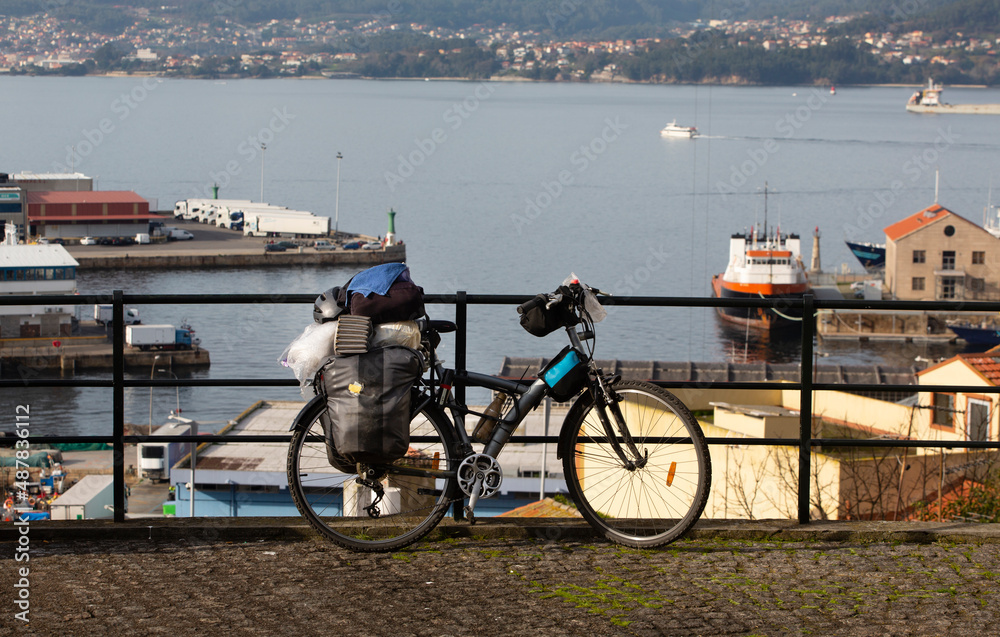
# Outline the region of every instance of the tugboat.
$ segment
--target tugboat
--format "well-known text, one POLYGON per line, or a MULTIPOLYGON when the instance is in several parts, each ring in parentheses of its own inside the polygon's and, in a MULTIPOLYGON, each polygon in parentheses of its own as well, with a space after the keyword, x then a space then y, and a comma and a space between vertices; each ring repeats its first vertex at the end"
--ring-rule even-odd
MULTIPOLYGON (((767 191, 765 186, 765 220, 763 233, 755 228, 748 232, 735 234, 731 236, 729 262, 725 273, 712 276, 713 297, 727 299, 749 299, 754 298, 796 300, 812 290, 801 259, 800 239, 797 234, 782 235, 779 229, 769 235, 766 218, 766 203, 767 191)), ((720 318, 732 323, 760 330, 770 330, 794 326, 801 320, 801 311, 797 309, 776 307, 751 308, 735 307, 718 307, 720 318)))

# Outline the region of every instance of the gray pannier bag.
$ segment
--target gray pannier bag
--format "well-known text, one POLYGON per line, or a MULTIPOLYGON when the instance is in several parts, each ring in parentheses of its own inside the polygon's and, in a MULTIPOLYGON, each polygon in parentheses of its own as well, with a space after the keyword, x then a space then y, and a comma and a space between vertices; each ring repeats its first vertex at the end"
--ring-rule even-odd
POLYGON ((402 346, 389 346, 357 355, 332 357, 324 366, 322 372, 322 384, 327 401, 327 417, 323 421, 328 443, 332 442, 335 449, 328 448, 331 464, 342 471, 353 471, 354 467, 343 463, 388 464, 405 456, 408 450, 411 403, 411 389, 423 372, 423 358, 416 350, 402 346))

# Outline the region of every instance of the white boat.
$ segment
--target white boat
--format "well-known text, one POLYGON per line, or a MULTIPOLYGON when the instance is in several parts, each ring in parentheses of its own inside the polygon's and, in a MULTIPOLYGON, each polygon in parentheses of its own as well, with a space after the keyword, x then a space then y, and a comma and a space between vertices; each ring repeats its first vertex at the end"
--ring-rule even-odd
MULTIPOLYGON (((798 300, 812 289, 801 260, 800 237, 796 234, 782 235, 779 229, 770 234, 767 228, 766 203, 767 191, 765 185, 765 220, 763 233, 755 227, 749 232, 731 235, 729 261, 726 271, 712 277, 712 292, 714 297, 722 299, 769 299, 798 300)), ((717 307, 720 317, 727 322, 762 330, 768 330, 797 325, 802 316, 801 310, 787 308, 717 307)))
POLYGON ((661 130, 661 136, 666 137, 676 137, 691 138, 698 134, 696 127, 690 127, 680 126, 676 124, 676 120, 673 120, 661 130))

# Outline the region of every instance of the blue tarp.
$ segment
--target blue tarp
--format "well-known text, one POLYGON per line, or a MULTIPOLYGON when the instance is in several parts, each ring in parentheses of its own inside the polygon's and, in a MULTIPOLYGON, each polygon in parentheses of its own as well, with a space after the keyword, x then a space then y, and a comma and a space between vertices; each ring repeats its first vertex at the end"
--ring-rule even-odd
POLYGON ((41 511, 32 511, 19 514, 20 519, 29 521, 36 520, 46 520, 50 519, 50 513, 41 511))

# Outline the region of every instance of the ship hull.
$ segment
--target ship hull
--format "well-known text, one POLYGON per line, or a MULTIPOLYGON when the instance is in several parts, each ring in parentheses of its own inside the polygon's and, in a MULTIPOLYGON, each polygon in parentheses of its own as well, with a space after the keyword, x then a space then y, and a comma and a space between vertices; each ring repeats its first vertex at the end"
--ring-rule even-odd
POLYGON ((909 112, 920 113, 955 114, 987 114, 1000 115, 1000 104, 955 104, 931 105, 907 104, 905 109, 909 112))
MULTIPOLYGON (((721 319, 732 324, 749 327, 756 330, 774 330, 798 327, 802 316, 801 310, 797 308, 737 307, 719 307, 715 308, 721 319)), ((809 289, 801 286, 792 286, 778 294, 767 294, 732 289, 724 280, 722 275, 715 275, 712 280, 713 297, 723 299, 762 299, 800 300, 809 289)))
POLYGON ((877 270, 885 267, 885 245, 864 244, 845 241, 848 247, 866 270, 877 270))
POLYGON ((1000 330, 993 328, 988 328, 969 326, 950 325, 949 329, 953 332, 960 338, 970 344, 995 346, 1000 344, 1000 330))

